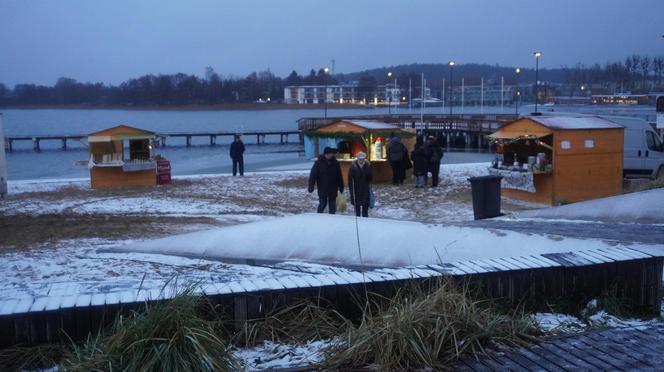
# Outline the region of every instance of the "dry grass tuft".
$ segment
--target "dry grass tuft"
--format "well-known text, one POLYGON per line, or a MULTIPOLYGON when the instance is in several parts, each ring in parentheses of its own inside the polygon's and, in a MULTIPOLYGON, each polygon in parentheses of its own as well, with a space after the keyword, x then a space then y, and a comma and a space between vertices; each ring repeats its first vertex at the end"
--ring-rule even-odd
POLYGON ((330 339, 340 335, 351 326, 350 321, 327 304, 315 303, 310 300, 301 300, 289 306, 280 307, 272 310, 263 318, 247 321, 242 329, 233 336, 234 344, 249 347, 264 341, 299 343, 311 340, 330 339))
POLYGON ((432 291, 428 292, 416 289, 397 295, 385 305, 372 306, 377 310, 366 311, 361 324, 350 328, 346 335, 329 352, 324 366, 331 369, 363 367, 377 364, 381 370, 409 370, 425 368, 442 369, 462 356, 483 353, 485 346, 490 343, 517 344, 531 337, 529 334, 534 331, 531 322, 526 318, 516 314, 506 315, 501 313, 487 302, 472 299, 467 288, 458 288, 446 283, 432 291))
POLYGON ((109 334, 91 337, 82 345, 74 345, 62 363, 62 369, 66 371, 106 371, 111 370, 134 371, 217 371, 236 370, 240 367, 229 350, 227 344, 216 334, 213 322, 204 319, 201 298, 185 292, 172 300, 157 304, 140 313, 135 313, 125 319, 118 320, 109 334))

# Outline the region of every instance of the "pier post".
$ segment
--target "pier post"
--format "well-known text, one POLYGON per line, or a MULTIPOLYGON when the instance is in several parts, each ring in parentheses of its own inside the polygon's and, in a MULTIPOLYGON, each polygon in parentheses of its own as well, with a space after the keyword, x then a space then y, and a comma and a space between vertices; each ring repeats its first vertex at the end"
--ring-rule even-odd
POLYGON ((215 135, 211 135, 210 138, 210 146, 215 146, 216 144, 216 137, 215 135))
POLYGON ((186 146, 189 147, 191 146, 191 136, 186 136, 186 146))
POLYGON ((160 145, 162 148, 166 146, 166 136, 161 136, 160 139, 160 145))
POLYGON ((302 131, 301 130, 298 137, 299 141, 299 144, 302 145, 304 144, 304 132, 302 131))
POLYGON ((67 139, 68 138, 64 137, 60 140, 62 140, 62 150, 66 151, 67 149, 67 139))
POLYGON ((481 134, 478 134, 477 137, 477 147, 479 151, 482 147, 483 137, 481 134))
POLYGON ((40 152, 40 140, 38 138, 34 137, 32 138, 33 144, 33 148, 35 152, 40 152))
POLYGON ((280 144, 282 144, 283 146, 284 142, 284 134, 280 134, 280 144))
POLYGON ((5 138, 6 148, 7 151, 9 152, 13 152, 13 140, 9 138, 5 138))

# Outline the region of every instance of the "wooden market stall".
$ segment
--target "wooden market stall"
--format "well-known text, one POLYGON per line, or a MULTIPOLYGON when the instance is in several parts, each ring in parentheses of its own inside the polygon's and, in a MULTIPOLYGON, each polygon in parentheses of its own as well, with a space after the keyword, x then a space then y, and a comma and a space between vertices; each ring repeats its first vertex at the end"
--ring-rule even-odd
POLYGON ((157 159, 152 152, 155 133, 148 131, 123 125, 92 133, 88 135, 88 139, 90 155, 89 165, 92 188, 102 188, 132 186, 148 186, 157 184, 157 159), (124 141, 129 141, 126 149, 124 141))
POLYGON ((623 162, 623 143, 624 127, 607 119, 595 116, 561 116, 539 115, 524 117, 506 125, 491 135, 496 144, 499 155, 493 162, 490 173, 504 177, 501 184, 503 195, 524 201, 555 205, 615 195, 622 192, 623 162))
POLYGON ((324 147, 333 147, 339 150, 337 157, 341 167, 344 183, 347 183, 348 170, 358 152, 365 152, 372 166, 374 182, 386 182, 392 180, 392 171, 387 158, 387 141, 392 136, 399 137, 410 153, 413 149, 416 141, 416 134, 414 129, 405 129, 392 124, 376 121, 352 120, 339 120, 304 133, 305 147, 305 155, 309 158, 316 158, 323 153, 324 147))

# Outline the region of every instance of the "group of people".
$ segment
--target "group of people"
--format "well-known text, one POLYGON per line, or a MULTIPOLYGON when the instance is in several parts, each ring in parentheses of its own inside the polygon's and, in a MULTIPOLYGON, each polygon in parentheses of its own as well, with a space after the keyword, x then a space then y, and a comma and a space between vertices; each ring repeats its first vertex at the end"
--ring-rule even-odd
POLYGON ((439 175, 440 163, 443 156, 443 150, 435 137, 429 136, 424 144, 417 142, 414 150, 409 156, 407 148, 401 141, 399 137, 391 136, 387 148, 387 158, 390 164, 393 177, 391 182, 395 185, 403 185, 406 175, 406 170, 413 168, 413 173, 416 178, 416 188, 422 188, 427 184, 428 173, 431 173, 432 180, 431 187, 437 187, 439 182, 439 175))
MULTIPOLYGON (((326 146, 323 153, 314 164, 310 172, 308 188, 309 193, 313 192, 316 186, 320 203, 316 211, 322 214, 327 207, 330 214, 336 214, 336 201, 338 194, 343 194, 344 188, 344 184, 340 166, 334 155, 336 154, 337 150, 326 146)), ((368 217, 368 211, 370 203, 370 198, 372 177, 372 170, 369 161, 366 159, 367 155, 363 151, 356 154, 356 159, 349 168, 348 175, 348 185, 351 205, 355 206, 355 212, 357 216, 368 217)))
MULTIPOLYGON (((405 174, 409 166, 413 166, 413 173, 416 178, 416 188, 424 188, 427 182, 428 173, 431 173, 431 187, 437 187, 439 183, 439 176, 440 164, 443 157, 443 150, 434 136, 429 136, 424 143, 417 143, 410 157, 407 149, 397 136, 392 136, 387 147, 387 155, 393 174, 393 184, 401 186, 406 178, 405 174)), ((317 186, 319 201, 317 212, 322 214, 327 207, 330 214, 336 214, 336 199, 339 194, 343 194, 344 188, 344 183, 339 163, 335 157, 337 150, 327 146, 312 167, 309 178, 308 190, 311 194, 317 186)), ((347 178, 351 205, 355 208, 356 216, 368 217, 368 210, 370 206, 372 197, 371 185, 373 178, 371 165, 365 152, 356 153, 356 159, 349 168, 347 178)))
POLYGON ((439 183, 439 177, 440 165, 443 155, 443 150, 439 143, 433 136, 429 136, 427 140, 424 144, 416 143, 415 148, 411 155, 413 166, 413 173, 416 178, 416 188, 424 188, 427 183, 428 173, 431 173, 431 187, 437 187, 439 183))

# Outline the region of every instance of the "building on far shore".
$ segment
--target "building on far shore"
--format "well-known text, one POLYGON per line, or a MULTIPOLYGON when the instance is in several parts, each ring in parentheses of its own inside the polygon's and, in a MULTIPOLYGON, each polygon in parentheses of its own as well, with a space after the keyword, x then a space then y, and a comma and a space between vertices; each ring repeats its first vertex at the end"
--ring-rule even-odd
POLYGON ((628 105, 649 105, 654 104, 655 97, 653 95, 645 94, 639 94, 620 93, 616 94, 592 95, 592 104, 605 104, 609 105, 613 104, 628 105))
POLYGON ((333 85, 326 85, 288 86, 284 88, 284 102, 287 104, 320 104, 324 103, 349 104, 361 104, 384 105, 390 102, 395 105, 406 100, 402 93, 402 89, 393 84, 379 85, 370 91, 361 91, 357 82, 352 83, 333 85))
POLYGON ((323 104, 326 99, 328 103, 337 103, 341 104, 346 103, 352 104, 359 103, 360 99, 357 84, 342 84, 338 85, 327 85, 287 86, 284 90, 284 102, 287 104, 323 104))

